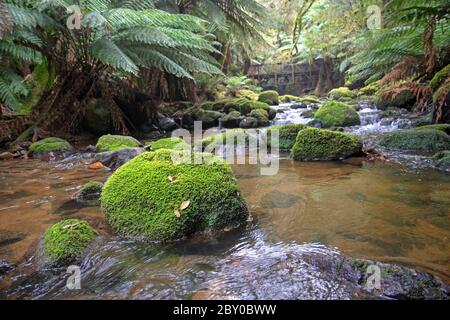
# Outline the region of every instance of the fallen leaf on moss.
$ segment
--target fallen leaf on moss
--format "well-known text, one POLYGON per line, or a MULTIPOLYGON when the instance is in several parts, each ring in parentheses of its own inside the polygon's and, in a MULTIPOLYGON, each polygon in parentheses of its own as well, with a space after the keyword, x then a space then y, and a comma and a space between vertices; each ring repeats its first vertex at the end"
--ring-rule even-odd
POLYGON ((190 201, 188 199, 187 201, 183 201, 180 206, 180 210, 185 210, 190 205, 190 201))
POLYGON ((175 216, 178 218, 182 217, 181 216, 181 215, 180 211, 176 210, 175 212, 175 216))
POLYGON ((168 176, 168 180, 171 182, 174 182, 176 178, 176 176, 168 176))

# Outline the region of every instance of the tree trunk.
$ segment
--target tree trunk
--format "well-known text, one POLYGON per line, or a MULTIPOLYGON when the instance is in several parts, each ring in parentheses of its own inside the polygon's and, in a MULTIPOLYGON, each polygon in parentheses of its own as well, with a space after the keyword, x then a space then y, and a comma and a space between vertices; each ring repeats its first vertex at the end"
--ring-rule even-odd
POLYGON ((436 17, 432 16, 428 18, 428 22, 424 32, 423 37, 425 56, 426 73, 430 76, 434 73, 438 65, 438 57, 436 49, 433 42, 434 34, 436 27, 436 17))

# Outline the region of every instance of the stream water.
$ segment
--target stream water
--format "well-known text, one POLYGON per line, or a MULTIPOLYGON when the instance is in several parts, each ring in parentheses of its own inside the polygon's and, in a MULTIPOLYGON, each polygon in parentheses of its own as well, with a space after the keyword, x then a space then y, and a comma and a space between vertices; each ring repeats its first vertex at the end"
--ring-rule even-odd
MULTIPOLYGON (((99 207, 81 207, 71 200, 72 194, 88 180, 105 181, 110 174, 106 169, 92 170, 87 168, 88 159, 77 157, 56 162, 34 160, 0 161, 0 258, 15 263, 17 268, 0 282, 0 297, 11 299, 19 298, 116 299, 236 299, 302 299, 352 299, 356 294, 348 285, 325 270, 309 262, 309 256, 330 257, 342 254, 351 257, 369 259, 413 267, 437 275, 446 282, 450 283, 450 175, 427 169, 388 163, 372 163, 357 159, 341 162, 307 163, 291 161, 285 153, 280 160, 280 170, 276 176, 260 176, 260 167, 253 165, 234 165, 233 170, 253 216, 253 221, 239 229, 213 236, 201 236, 168 244, 153 244, 119 238, 113 235, 104 220, 99 207), (65 288, 65 270, 37 270, 37 250, 41 235, 49 225, 68 217, 87 219, 99 232, 100 237, 90 249, 82 263, 82 289, 75 292, 65 288)), ((381 124, 377 110, 373 108, 361 108, 362 126, 351 128, 351 132, 367 137, 398 129, 396 123, 381 124)), ((280 105, 287 110, 279 114, 274 123, 305 123, 301 109, 290 109, 288 105, 280 105)))

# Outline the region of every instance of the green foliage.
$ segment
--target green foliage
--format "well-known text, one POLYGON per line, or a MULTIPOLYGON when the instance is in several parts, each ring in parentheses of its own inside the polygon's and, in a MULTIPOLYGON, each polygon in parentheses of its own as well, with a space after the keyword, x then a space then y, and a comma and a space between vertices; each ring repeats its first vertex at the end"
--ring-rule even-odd
POLYGON ((313 128, 307 128, 299 132, 297 136, 296 141, 291 151, 291 155, 294 160, 309 161, 323 161, 344 159, 362 153, 362 144, 359 138, 355 136, 339 132, 332 131, 313 128))
POLYGON ((262 109, 255 109, 250 112, 249 116, 254 118, 258 120, 259 127, 260 126, 266 126, 270 125, 269 116, 268 112, 266 110, 262 109))
POLYGON ((147 143, 146 146, 150 146, 152 151, 155 151, 161 149, 167 149, 174 150, 172 149, 181 150, 188 150, 192 147, 181 138, 177 137, 172 137, 170 138, 164 138, 154 141, 147 143))
POLYGON ((117 233, 127 236, 141 237, 151 240, 163 241, 177 239, 205 230, 217 230, 238 225, 246 221, 249 213, 245 203, 239 193, 239 188, 229 165, 218 159, 213 164, 171 163, 171 151, 162 149, 155 152, 145 153, 133 159, 120 168, 107 180, 101 196, 101 204, 107 220, 117 233))
POLYGON ((436 91, 433 95, 433 101, 435 104, 439 104, 440 101, 443 97, 448 96, 449 92, 450 94, 450 81, 446 82, 438 89, 436 91))
POLYGON ((298 133, 302 130, 308 128, 302 124, 286 124, 288 125, 273 126, 267 131, 268 137, 268 146, 271 146, 272 137, 272 133, 274 130, 278 130, 279 140, 279 149, 282 151, 290 151, 295 143, 298 133))
POLYGON ((76 261, 80 258, 88 246, 94 238, 96 232, 87 222, 76 219, 68 219, 57 223, 48 228, 44 235, 43 246, 44 255, 52 264, 63 265, 67 265, 76 261))
POLYGON ((430 82, 430 87, 435 91, 444 83, 446 79, 450 78, 450 64, 448 65, 438 72, 436 73, 430 82))
POLYGON ((414 153, 429 155, 431 155, 441 151, 450 149, 450 136, 443 131, 432 129, 424 129, 420 130, 414 129, 402 130, 389 133, 384 135, 380 141, 380 145, 391 150, 399 150, 414 153))
POLYGON ((279 97, 278 92, 277 92, 273 90, 267 90, 269 91, 264 91, 260 93, 258 100, 258 101, 266 103, 269 105, 278 105, 279 103, 279 97))
POLYGON ((443 151, 438 153, 433 156, 433 160, 438 168, 446 168, 450 169, 450 151, 443 151))
POLYGON ((98 152, 102 152, 113 151, 122 149, 127 148, 135 148, 141 146, 140 142, 134 138, 129 136, 112 135, 108 134, 100 137, 97 142, 96 147, 98 152))
POLYGON ((36 155, 48 153, 52 152, 56 153, 60 153, 69 152, 73 151, 73 148, 70 143, 63 139, 55 137, 49 137, 31 144, 29 148, 29 155, 36 155))
POLYGON ((372 96, 373 95, 377 94, 381 89, 381 85, 379 81, 375 81, 367 85, 359 90, 360 95, 372 96))
POLYGON ((358 114, 354 108, 343 103, 335 101, 328 101, 321 106, 317 111, 314 116, 317 119, 326 127, 342 127, 358 125, 360 124, 360 119, 358 114))

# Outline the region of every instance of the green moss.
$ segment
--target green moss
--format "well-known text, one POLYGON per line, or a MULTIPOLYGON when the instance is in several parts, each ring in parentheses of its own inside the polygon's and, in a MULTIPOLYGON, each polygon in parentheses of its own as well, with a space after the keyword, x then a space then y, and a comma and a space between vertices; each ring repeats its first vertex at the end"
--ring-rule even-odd
POLYGON ((356 97, 357 96, 356 92, 353 91, 346 87, 341 87, 331 90, 328 95, 331 99, 335 100, 339 100, 343 98, 350 98, 352 99, 356 97))
POLYGON ((332 131, 313 128, 307 128, 299 132, 297 136, 296 141, 291 151, 291 155, 294 160, 310 161, 315 160, 333 160, 344 159, 362 152, 362 144, 359 138, 355 136, 339 132, 332 131))
POLYGON ((435 104, 439 104, 439 103, 444 96, 448 96, 450 92, 450 81, 445 83, 440 87, 439 87, 433 95, 433 101, 435 104))
POLYGON ((311 95, 307 96, 301 97, 299 101, 297 102, 301 102, 307 104, 316 104, 320 103, 319 98, 313 95, 311 95))
POLYGON ((120 168, 108 179, 102 192, 101 203, 108 222, 120 235, 142 237, 147 239, 159 241, 177 239, 184 237, 199 231, 210 230, 216 230, 237 225, 246 221, 249 213, 245 203, 239 193, 239 188, 229 165, 219 160, 214 164, 205 164, 197 165, 189 163, 181 164, 174 164, 168 157, 168 150, 161 149, 155 152, 145 153, 135 158, 120 168))
POLYGON ((436 73, 430 82, 430 86, 433 90, 434 91, 441 87, 445 80, 450 77, 450 64, 448 65, 438 72, 436 73))
POLYGON ((233 130, 228 130, 222 133, 211 136, 202 140, 203 149, 209 146, 209 148, 215 148, 220 145, 224 145, 227 141, 236 143, 242 141, 246 143, 252 138, 248 135, 244 129, 231 129, 233 130))
POLYGON ((263 109, 264 110, 268 113, 269 120, 273 120, 276 116, 277 115, 277 111, 269 106, 267 103, 261 102, 252 102, 250 105, 251 110, 263 109))
POLYGON ((260 93, 258 101, 266 103, 270 105, 278 105, 279 103, 279 95, 277 91, 272 90, 268 90, 261 93, 260 93))
POLYGON ((223 127, 228 128, 238 128, 241 116, 241 113, 238 111, 233 111, 220 118, 219 121, 223 127))
POLYGON ((308 118, 312 118, 314 117, 317 110, 311 109, 309 109, 302 113, 302 116, 308 118))
POLYGON ((268 112, 266 110, 262 109, 255 109, 250 112, 249 116, 254 118, 258 120, 258 124, 261 126, 266 126, 270 125, 269 116, 268 112))
POLYGON ((279 101, 282 103, 296 102, 300 102, 301 100, 301 98, 297 96, 289 95, 284 95, 279 97, 279 101))
POLYGON ((385 134, 380 141, 380 145, 389 149, 406 151, 414 153, 425 154, 434 154, 441 151, 450 149, 450 136, 442 131, 431 129, 423 129, 421 130, 413 129, 401 130, 385 134))
POLYGON ((29 154, 32 155, 43 153, 56 152, 61 153, 65 152, 69 152, 73 150, 73 148, 70 143, 63 139, 55 137, 49 137, 31 144, 29 148, 29 154))
POLYGON ((433 156, 433 160, 439 168, 440 167, 450 168, 450 151, 448 150, 437 153, 433 156))
POLYGON ((341 127, 359 125, 360 123, 360 119, 358 114, 354 108, 343 103, 335 101, 328 101, 320 107, 314 116, 316 119, 320 120, 322 124, 326 127, 333 127, 331 126, 341 127))
POLYGON ((244 90, 239 90, 237 94, 238 97, 245 97, 255 101, 258 100, 259 96, 259 94, 254 92, 250 90, 246 90, 242 89, 244 90))
POLYGON ((174 149, 181 150, 190 149, 190 145, 185 142, 182 138, 176 137, 173 137, 169 138, 164 138, 154 141, 147 143, 146 146, 150 146, 152 151, 155 151, 161 149, 174 149))
POLYGON ((112 135, 108 134, 100 137, 96 145, 98 152, 103 152, 119 150, 127 148, 135 148, 141 145, 139 141, 132 137, 128 136, 112 135))
MULTIPOLYGON (((405 88, 405 89, 399 92, 394 93, 386 97, 382 92, 377 95, 374 100, 374 103, 379 109, 384 110, 390 107, 404 108, 408 108, 414 105, 416 100, 415 96, 409 89, 405 88)), ((390 88, 386 90, 394 90, 390 88)))
POLYGON ((272 130, 278 130, 279 134, 279 149, 282 151, 290 151, 295 143, 298 132, 307 128, 304 124, 288 124, 287 125, 273 126, 268 131, 268 146, 271 146, 272 138, 271 140, 272 130))
POLYGON ((434 124, 430 125, 426 125, 414 128, 414 130, 427 130, 432 129, 442 131, 449 135, 450 135, 450 124, 434 124))
POLYGON ((198 108, 194 110, 192 114, 195 120, 197 121, 201 121, 206 127, 217 126, 218 124, 218 120, 223 114, 219 112, 215 111, 207 110, 203 110, 202 108, 198 108))
POLYGON ((251 110, 251 105, 255 102, 244 97, 240 98, 230 100, 225 104, 224 111, 228 113, 232 111, 237 111, 241 113, 243 115, 247 115, 251 110))
POLYGON ((359 94, 362 95, 371 96, 377 94, 378 91, 381 90, 381 86, 382 87, 379 81, 377 81, 369 84, 359 90, 359 94))
POLYGON ((93 239, 96 233, 94 229, 86 222, 78 219, 67 219, 55 224, 48 228, 44 235, 44 240, 43 247, 45 256, 51 263, 58 264, 69 264, 80 258, 87 247, 93 239))
POLYGON ((97 192, 101 192, 103 185, 101 182, 95 181, 90 181, 85 184, 84 184, 80 190, 80 192, 90 193, 97 192))

